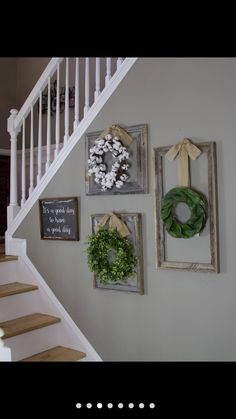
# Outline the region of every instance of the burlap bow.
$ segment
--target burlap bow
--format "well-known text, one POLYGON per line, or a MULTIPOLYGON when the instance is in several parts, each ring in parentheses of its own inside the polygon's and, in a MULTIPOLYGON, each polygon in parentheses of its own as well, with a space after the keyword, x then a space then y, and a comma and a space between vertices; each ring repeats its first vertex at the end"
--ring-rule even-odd
POLYGON ((194 145, 189 139, 185 138, 179 143, 171 147, 169 151, 166 154, 166 158, 171 161, 175 159, 175 158, 179 153, 178 170, 178 176, 179 186, 190 186, 189 169, 189 164, 188 157, 189 157, 193 160, 194 160, 201 154, 201 150, 194 145))
POLYGON ((130 145, 133 140, 131 136, 122 128, 118 125, 112 125, 104 131, 102 133, 100 136, 100 138, 104 138, 106 135, 111 134, 112 136, 113 137, 118 136, 124 146, 126 146, 130 145))
POLYGON ((111 228, 116 229, 121 236, 121 237, 125 237, 129 235, 130 233, 125 223, 120 220, 113 212, 108 212, 110 213, 105 214, 101 221, 98 223, 97 227, 100 226, 102 227, 105 226, 109 219, 109 228, 111 228))

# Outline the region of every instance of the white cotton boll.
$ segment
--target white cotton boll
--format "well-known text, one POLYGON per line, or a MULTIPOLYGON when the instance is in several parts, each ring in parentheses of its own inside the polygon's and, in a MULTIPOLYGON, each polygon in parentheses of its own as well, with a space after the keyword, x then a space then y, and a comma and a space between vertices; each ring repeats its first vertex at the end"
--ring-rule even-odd
POLYGON ((95 142, 96 144, 100 146, 104 145, 105 141, 104 139, 98 138, 95 142))
POLYGON ((97 157, 96 159, 96 163, 102 163, 103 160, 102 157, 97 157))
POLYGON ((124 164, 120 167, 124 170, 126 170, 130 167, 129 166, 128 164, 124 164))
POLYGON ((0 330, 0 338, 4 336, 4 334, 5 334, 3 329, 1 327, 0 330))
POLYGON ((107 134, 105 137, 106 140, 111 140, 112 139, 112 135, 111 134, 107 134))
POLYGON ((123 155, 124 154, 118 156, 118 160, 121 162, 126 159, 125 158, 123 155))
POLYGON ((119 180, 118 181, 117 180, 115 184, 117 188, 121 188, 123 184, 123 181, 119 180))
POLYGON ((100 164, 99 167, 101 171, 106 171, 106 165, 104 164, 100 164))
POLYGON ((104 151, 102 150, 98 150, 100 151, 97 151, 98 156, 99 155, 103 155, 104 151))
POLYGON ((125 182, 128 178, 129 177, 125 174, 124 173, 121 177, 120 175, 120 179, 125 182))
POLYGON ((94 169, 89 169, 88 171, 88 175, 92 175, 94 171, 92 170, 94 169))
POLYGON ((95 160, 96 162, 96 156, 90 156, 90 157, 92 164, 95 160))
POLYGON ((113 150, 112 156, 115 158, 118 156, 118 152, 114 151, 113 150))

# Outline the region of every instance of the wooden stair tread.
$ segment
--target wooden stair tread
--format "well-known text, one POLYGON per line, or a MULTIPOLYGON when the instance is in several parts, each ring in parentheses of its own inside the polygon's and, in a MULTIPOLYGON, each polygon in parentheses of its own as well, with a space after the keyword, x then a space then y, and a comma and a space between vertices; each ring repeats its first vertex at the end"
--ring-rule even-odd
POLYGON ((27 292, 39 289, 38 288, 36 285, 28 284, 16 282, 11 282, 13 283, 9 283, 1 285, 0 286, 0 298, 26 292, 27 292))
POLYGON ((16 260, 18 260, 18 257, 16 256, 12 256, 8 255, 0 254, 0 263, 3 262, 11 261, 16 260))
POLYGON ((34 361, 32 362, 43 361, 77 361, 85 357, 86 357, 86 353, 82 352, 72 349, 60 346, 58 346, 42 352, 29 357, 22 360, 24 362, 29 362, 34 361))
POLYGON ((1 339, 5 339, 21 334, 38 329, 44 327, 60 322, 60 318, 53 316, 45 314, 37 313, 28 315, 0 323, 0 328, 4 329, 4 335, 1 339))

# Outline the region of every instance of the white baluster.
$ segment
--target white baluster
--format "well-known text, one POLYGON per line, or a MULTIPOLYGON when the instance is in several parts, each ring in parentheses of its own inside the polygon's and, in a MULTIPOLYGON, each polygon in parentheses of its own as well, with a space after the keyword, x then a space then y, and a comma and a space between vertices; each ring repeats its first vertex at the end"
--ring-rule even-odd
POLYGON ((76 58, 75 75, 75 108, 74 113, 75 111, 74 120, 73 129, 75 130, 77 127, 79 123, 79 58, 76 58))
POLYGON ((39 100, 39 110, 38 129, 38 168, 37 181, 37 185, 40 181, 42 176, 42 91, 40 91, 39 100))
POLYGON ((95 102, 98 97, 100 93, 100 58, 96 58, 96 75, 95 84, 95 88, 94 101, 95 99, 95 102))
POLYGON ((85 58, 85 103, 84 110, 84 114, 85 116, 89 109, 89 58, 85 58))
POLYGON ((24 204, 26 199, 26 186, 25 167, 25 118, 23 118, 22 131, 22 158, 21 177, 21 183, 22 191, 21 208, 24 204))
POLYGON ((57 67, 57 87, 56 106, 56 128, 55 126, 56 139, 55 158, 56 158, 59 152, 60 133, 60 64, 58 64, 57 67))
POLYGON ((7 130, 10 135, 11 147, 11 151, 10 174, 10 203, 7 210, 8 220, 8 228, 19 211, 20 209, 17 198, 17 136, 20 129, 15 129, 14 121, 18 113, 17 109, 12 109, 10 112, 10 116, 7 122, 7 130))
POLYGON ((117 70, 121 64, 122 64, 123 60, 122 58, 118 58, 117 61, 117 70))
POLYGON ((64 144, 66 144, 69 138, 69 60, 70 59, 66 58, 66 66, 65 85, 65 131, 64 140, 64 144))
POLYGON ((106 58, 106 74, 105 81, 105 85, 106 87, 111 77, 111 58, 106 58))
POLYGON ((48 77, 48 93, 47 120, 47 136, 46 155, 46 160, 45 171, 47 171, 50 166, 50 162, 51 144, 51 88, 50 77, 48 77))
POLYGON ((31 110, 30 129, 30 182, 29 193, 29 197, 32 193, 34 188, 34 140, 33 121, 33 105, 31 105, 31 110))

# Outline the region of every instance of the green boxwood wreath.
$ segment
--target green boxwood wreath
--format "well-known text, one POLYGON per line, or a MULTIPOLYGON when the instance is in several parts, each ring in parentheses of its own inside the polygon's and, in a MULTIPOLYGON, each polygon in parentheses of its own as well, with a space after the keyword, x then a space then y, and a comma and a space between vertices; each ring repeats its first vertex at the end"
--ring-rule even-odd
POLYGON ((186 187, 176 187, 167 192, 163 198, 161 202, 161 217, 164 223, 165 228, 170 235, 176 238, 190 238, 199 233, 204 227, 206 222, 207 216, 207 204, 199 194, 191 189, 186 187), (181 223, 175 216, 175 206, 181 202, 186 203, 191 211, 191 216, 185 223, 181 223))
POLYGON ((105 229, 99 226, 95 234, 88 236, 88 240, 87 242, 88 246, 86 250, 88 257, 88 265, 91 271, 97 275, 101 283, 108 283, 126 282, 128 278, 133 276, 135 273, 134 268, 136 264, 136 257, 133 256, 132 251, 132 244, 128 239, 122 238, 116 230, 112 229, 105 229), (109 261, 109 250, 115 252, 115 259, 111 264, 109 261))

